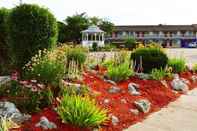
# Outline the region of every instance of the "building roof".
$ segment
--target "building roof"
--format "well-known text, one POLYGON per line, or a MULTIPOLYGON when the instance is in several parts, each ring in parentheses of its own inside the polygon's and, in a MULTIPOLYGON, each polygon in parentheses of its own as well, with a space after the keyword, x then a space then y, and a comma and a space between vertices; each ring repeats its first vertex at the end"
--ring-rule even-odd
POLYGON ((128 31, 135 32, 133 31, 137 32, 152 31, 152 32, 157 31, 197 31, 197 26, 196 24, 190 25, 165 25, 159 24, 161 25, 123 25, 115 26, 114 32, 115 30, 115 32, 122 31, 128 31))
POLYGON ((82 31, 82 33, 104 33, 103 29, 102 31, 98 26, 93 25, 93 26, 88 27, 88 29, 82 31))

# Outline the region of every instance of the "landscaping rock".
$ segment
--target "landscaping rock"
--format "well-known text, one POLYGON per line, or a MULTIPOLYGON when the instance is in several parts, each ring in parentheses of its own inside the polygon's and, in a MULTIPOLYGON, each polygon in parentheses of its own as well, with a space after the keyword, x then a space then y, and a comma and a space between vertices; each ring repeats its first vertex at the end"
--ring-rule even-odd
POLYGON ((140 95, 140 92, 138 92, 139 86, 138 84, 133 83, 129 83, 128 86, 128 92, 132 95, 136 95, 134 96, 140 95))
POLYGON ((113 86, 109 88, 108 92, 111 93, 118 93, 122 90, 120 88, 116 86, 113 86))
POLYGON ((0 86, 10 81, 11 79, 11 77, 9 76, 0 76, 0 86))
POLYGON ((117 85, 116 82, 112 81, 113 80, 104 79, 104 81, 109 83, 115 86, 117 85))
POLYGON ((161 80, 160 83, 161 81, 162 85, 166 87, 167 88, 168 88, 168 84, 166 80, 161 80))
POLYGON ((104 104, 107 104, 111 101, 108 99, 104 99, 103 103, 104 101, 104 104))
POLYGON ((121 103, 126 104, 127 103, 126 99, 121 99, 121 103))
POLYGON ((175 74, 173 81, 171 83, 173 89, 177 91, 182 91, 186 93, 187 92, 189 88, 188 89, 187 81, 179 78, 178 74, 175 74))
POLYGON ((151 78, 152 77, 148 74, 142 73, 135 73, 135 75, 141 79, 145 79, 146 80, 151 78))
POLYGON ((51 122, 44 116, 43 115, 40 119, 40 123, 39 121, 35 126, 38 127, 40 127, 44 129, 44 130, 55 129, 57 128, 56 124, 52 122, 51 122))
POLYGON ((139 110, 135 109, 130 109, 129 111, 135 115, 139 115, 139 110))
POLYGON ((118 124, 119 122, 119 121, 118 117, 117 117, 113 115, 112 114, 111 121, 114 126, 118 124))
POLYGON ((147 100, 146 99, 142 99, 142 100, 135 101, 134 103, 138 110, 144 113, 148 113, 149 112, 151 107, 151 103, 147 100))
POLYGON ((196 75, 192 75, 191 78, 192 82, 195 83, 197 82, 197 76, 196 75))
POLYGON ((0 102, 0 117, 7 118, 7 119, 11 119, 14 123, 19 124, 23 123, 25 121, 30 119, 31 117, 32 116, 22 114, 16 107, 13 103, 5 101, 6 102, 0 102))

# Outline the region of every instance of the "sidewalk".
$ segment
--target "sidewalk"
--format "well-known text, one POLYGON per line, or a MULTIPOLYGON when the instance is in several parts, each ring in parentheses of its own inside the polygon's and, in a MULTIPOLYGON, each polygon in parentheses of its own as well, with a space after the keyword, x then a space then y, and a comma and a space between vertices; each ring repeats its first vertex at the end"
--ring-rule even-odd
POLYGON ((142 123, 138 123, 132 126, 125 130, 123 131, 197 131, 197 89, 194 89, 187 94, 189 95, 182 95, 178 100, 174 102, 169 104, 167 108, 163 108, 161 111, 154 113, 145 119, 142 123))

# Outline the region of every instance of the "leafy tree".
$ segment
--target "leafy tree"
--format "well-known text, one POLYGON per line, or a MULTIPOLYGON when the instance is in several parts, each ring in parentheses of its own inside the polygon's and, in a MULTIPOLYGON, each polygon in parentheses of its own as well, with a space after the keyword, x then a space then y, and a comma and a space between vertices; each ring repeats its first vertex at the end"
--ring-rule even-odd
POLYGON ((58 26, 58 42, 60 43, 64 43, 69 40, 69 31, 68 33, 67 28, 66 24, 65 24, 62 22, 57 22, 58 26))
POLYGON ((132 37, 130 37, 126 39, 125 42, 125 48, 129 48, 127 49, 131 50, 133 49, 136 48, 137 44, 135 39, 132 37))
POLYGON ((106 32, 106 35, 111 35, 113 31, 114 27, 114 24, 111 22, 106 20, 102 20, 101 24, 99 26, 102 30, 106 32))
POLYGON ((91 17, 89 18, 90 24, 91 25, 96 25, 97 26, 101 24, 103 20, 98 17, 94 16, 95 17, 91 17))
POLYGON ((33 56, 40 50, 46 48, 48 49, 53 47, 56 46, 57 34, 57 23, 55 17, 48 11, 50 10, 37 6, 39 5, 23 4, 22 5, 15 7, 10 13, 8 17, 8 28, 9 44, 11 51, 12 59, 16 68, 19 69, 25 65, 30 59, 33 56))
POLYGON ((72 41, 79 43, 81 39, 81 31, 87 29, 90 24, 89 25, 89 21, 86 15, 86 13, 82 13, 80 14, 76 14, 72 16, 68 16, 65 21, 67 26, 67 30, 69 33, 69 40, 72 41))
POLYGON ((1 8, 0 11, 0 74, 3 73, 1 74, 7 73, 8 69, 9 59, 8 61, 9 57, 8 49, 7 36, 7 18, 9 14, 9 10, 4 8, 1 8))

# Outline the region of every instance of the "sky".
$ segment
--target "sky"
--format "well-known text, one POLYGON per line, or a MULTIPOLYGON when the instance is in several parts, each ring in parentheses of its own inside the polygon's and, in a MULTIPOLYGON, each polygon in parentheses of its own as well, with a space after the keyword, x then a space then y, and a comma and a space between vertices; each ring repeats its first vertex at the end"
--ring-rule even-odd
MULTIPOLYGON (((55 16, 59 21, 63 21, 66 17, 78 13, 86 12, 88 16, 97 16, 111 21, 116 25, 147 25, 168 24, 172 25, 177 24, 185 25, 183 24, 197 24, 197 0, 23 0, 23 3, 34 3, 49 9, 55 16)), ((0 7, 12 8, 19 4, 19 0, 0 0, 0 7)))

